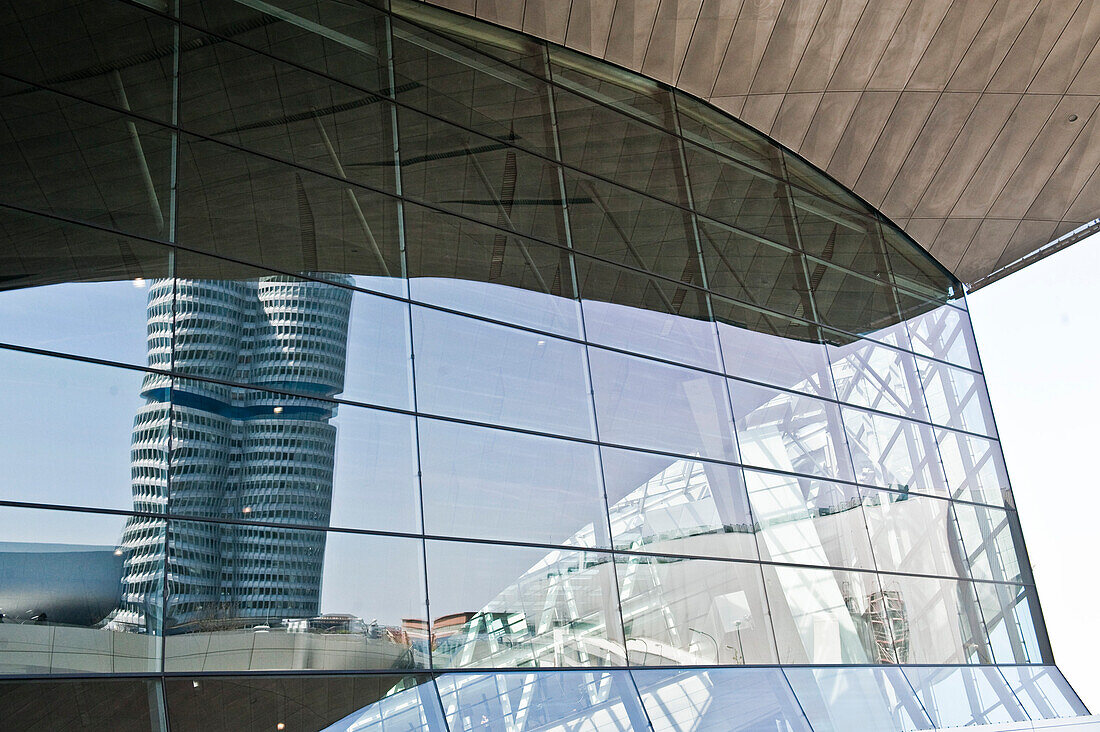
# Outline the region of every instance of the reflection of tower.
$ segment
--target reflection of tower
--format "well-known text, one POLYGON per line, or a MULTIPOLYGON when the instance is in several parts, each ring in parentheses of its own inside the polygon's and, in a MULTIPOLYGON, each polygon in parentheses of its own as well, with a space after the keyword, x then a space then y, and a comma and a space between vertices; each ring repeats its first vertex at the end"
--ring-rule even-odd
MULTIPOLYGON (((343 390, 351 291, 339 287, 278 276, 249 281, 174 280, 164 280, 152 284, 148 307, 150 367, 172 367, 178 373, 310 395, 290 397, 208 381, 179 379, 170 387, 167 377, 149 375, 141 391, 146 403, 137 414, 132 442, 132 479, 135 510, 162 511, 167 503, 175 516, 328 526, 330 512, 336 429, 330 422, 336 405, 312 397, 331 397, 343 390), (168 481, 168 413, 171 417, 171 477, 168 481)), ((262 526, 194 521, 172 521, 167 532, 172 560, 168 570, 168 627, 232 618, 285 618, 317 615, 325 540, 322 532, 288 529, 275 530, 262 526)), ((128 548, 123 611, 117 620, 143 624, 152 609, 125 599, 162 596, 157 574, 164 557, 165 535, 158 519, 136 518, 128 524, 123 544, 128 548)))

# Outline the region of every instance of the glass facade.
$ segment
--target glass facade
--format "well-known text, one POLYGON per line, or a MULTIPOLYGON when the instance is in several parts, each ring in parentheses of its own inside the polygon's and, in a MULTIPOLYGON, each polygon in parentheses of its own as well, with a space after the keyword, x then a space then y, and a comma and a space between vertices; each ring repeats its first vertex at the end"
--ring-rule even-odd
POLYGON ((409 2, 206 0, 63 2, 0 5, 0 612, 0 726, 22 729, 487 730, 902 730, 985 724, 1025 725, 1088 714, 1053 664, 959 282, 880 215, 775 143, 682 92, 542 42, 409 2))

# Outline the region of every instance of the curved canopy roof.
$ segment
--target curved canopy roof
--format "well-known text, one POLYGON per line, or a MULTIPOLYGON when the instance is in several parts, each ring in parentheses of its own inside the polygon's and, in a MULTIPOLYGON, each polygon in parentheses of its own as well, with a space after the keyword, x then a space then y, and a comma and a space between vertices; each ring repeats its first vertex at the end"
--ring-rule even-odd
POLYGON ((530 34, 639 72, 707 100, 804 156, 890 217, 966 283, 979 287, 1020 265, 1057 249, 1044 245, 1100 216, 1100 143, 1096 112, 1100 99, 1100 4, 1075 0, 915 0, 909 3, 875 3, 853 0, 425 0, 431 3, 530 34))

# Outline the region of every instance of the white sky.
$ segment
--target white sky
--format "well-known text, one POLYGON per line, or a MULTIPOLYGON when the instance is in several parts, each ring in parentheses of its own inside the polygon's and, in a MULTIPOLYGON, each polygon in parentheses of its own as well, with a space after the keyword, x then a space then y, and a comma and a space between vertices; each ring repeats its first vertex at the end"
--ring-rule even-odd
POLYGON ((1097 424, 1100 417, 1100 309, 1096 306, 1100 284, 1100 235, 1093 236, 968 296, 968 304, 1040 598, 1058 665, 1093 713, 1100 712, 1100 510, 1100 447, 1097 424))

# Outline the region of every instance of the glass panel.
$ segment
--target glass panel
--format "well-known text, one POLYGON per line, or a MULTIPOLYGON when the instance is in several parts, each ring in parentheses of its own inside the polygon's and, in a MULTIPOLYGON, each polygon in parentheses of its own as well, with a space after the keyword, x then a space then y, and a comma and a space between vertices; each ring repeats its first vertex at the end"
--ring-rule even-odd
POLYGON ((329 174, 388 191, 394 191, 392 108, 381 96, 335 82, 320 75, 185 27, 181 34, 179 123, 184 129, 313 168, 329 174))
POLYGON ((729 383, 736 423, 737 435, 745 464, 829 478, 852 479, 851 466, 844 444, 839 411, 836 404, 797 394, 783 392, 730 379, 729 383))
POLYGON ((810 286, 818 318, 822 323, 844 331, 882 340, 871 334, 898 323, 900 319, 898 303, 902 296, 888 284, 841 268, 812 257, 806 257, 810 286))
MULTIPOLYGON (((174 310, 174 367, 179 373, 328 398, 336 396, 359 402, 406 408, 412 404, 407 307, 405 303, 346 289, 352 279, 343 275, 327 275, 329 282, 299 279, 230 264, 226 272, 210 271, 221 263, 202 256, 180 252, 179 273, 219 275, 218 279, 177 279, 174 310)), ((173 315, 150 306, 150 322, 172 319, 173 315)))
POLYGON ((723 112, 698 99, 673 89, 681 134, 687 139, 705 146, 765 171, 778 175, 782 175, 782 166, 779 149, 762 135, 723 112))
POLYGON ((632 674, 655 732, 764 732, 812 732, 780 669, 747 669, 671 670, 633 670, 632 674))
POLYGON ((725 370, 729 375, 823 397, 832 398, 834 394, 826 350, 822 344, 823 335, 816 325, 772 315, 756 309, 742 306, 727 300, 711 297, 718 320, 718 330, 725 370))
POLYGON ((981 609, 992 648, 993 657, 997 663, 1041 663, 1045 660, 1036 632, 1035 617, 1041 617, 1037 611, 1033 611, 1034 589, 1025 586, 979 582, 975 584, 981 609))
POLYGON ((997 668, 958 668, 908 667, 903 670, 924 707, 937 727, 959 727, 973 725, 994 724, 1029 720, 1027 716, 997 668))
POLYGON ((592 437, 592 420, 583 345, 415 306, 412 310, 417 398, 417 406, 422 411, 502 425, 582 437, 592 437))
POLYGON ((875 559, 879 570, 909 573, 967 577, 968 573, 957 523, 949 501, 910 493, 885 491, 863 488, 863 507, 870 533, 875 559))
POLYGON ((904 492, 908 491, 947 495, 942 469, 938 462, 932 428, 927 425, 845 407, 842 411, 848 443, 855 469, 856 480, 861 483, 891 488, 904 492))
POLYGON ((690 176, 694 206, 699 213, 727 225, 772 241, 792 247, 797 245, 795 226, 785 185, 773 177, 761 174, 753 169, 686 142, 685 155, 690 176))
POLYGON ((938 425, 994 437, 997 433, 983 376, 973 372, 953 367, 940 362, 917 359, 932 422, 938 425))
POLYGON ((179 152, 177 241, 191 248, 232 257, 281 271, 359 275, 366 279, 354 280, 360 286, 398 295, 405 295, 397 217, 397 205, 390 197, 213 142, 183 135, 179 152))
POLYGON ((7 6, 0 17, 0 37, 5 38, 0 54, 0 65, 5 73, 102 103, 128 108, 137 113, 170 122, 172 110, 172 74, 174 50, 173 22, 126 4, 101 6, 98 2, 49 0, 30 7, 7 6))
POLYGON ((879 226, 886 249, 888 262, 896 283, 935 302, 949 301, 962 304, 964 291, 962 285, 941 266, 936 263, 932 256, 909 237, 885 221, 880 221, 879 226))
POLYGON ((487 732, 523 732, 528 731, 565 732, 569 730, 596 730, 611 732, 649 729, 633 683, 626 671, 597 672, 589 671, 539 671, 530 673, 464 674, 448 674, 438 677, 437 684, 449 727, 452 732, 479 730, 487 732))
POLYGON ((594 445, 420 418, 419 435, 426 534, 542 543, 608 547, 607 523, 599 475, 599 454, 594 445))
POLYGON ((159 390, 167 393, 168 378, 149 373, 0 349, 0 372, 3 386, 0 390, 0 463, 5 467, 0 483, 0 499, 157 512, 164 512, 167 475, 168 406, 152 402, 142 405, 142 395, 159 390))
MULTIPOLYGON (((688 197, 678 139, 669 134, 581 96, 555 88, 554 93, 562 162, 578 169, 682 206, 687 205, 688 197)), ((580 85, 572 83, 576 77, 556 76, 554 80, 575 89, 580 85)), ((653 104, 667 106, 670 101, 665 93, 658 92, 653 104)))
POLYGON ((814 318, 813 308, 810 302, 804 258, 795 251, 707 220, 700 220, 698 225, 702 252, 707 274, 707 286, 714 292, 752 306, 807 319, 814 318))
POLYGON ((336 676, 280 677, 239 676, 231 678, 205 676, 169 679, 165 683, 168 719, 173 730, 204 732, 208 730, 323 730, 327 732, 386 732, 393 729, 408 732, 447 732, 431 675, 365 674, 336 676))
POLYGON ((992 440, 936 428, 935 433, 949 488, 953 497, 983 503, 1014 506, 1000 444, 992 440))
POLYGON ((318 400, 189 380, 176 380, 173 392, 171 491, 170 512, 183 516, 304 525, 319 527, 333 526, 415 532, 421 529, 413 417, 318 400))
POLYGON ((387 40, 383 13, 364 5, 350 5, 339 0, 317 0, 306 3, 277 0, 273 3, 238 3, 232 0, 182 0, 180 15, 188 21, 244 45, 373 91, 388 92, 386 57, 387 40))
POLYGON ((780 662, 784 664, 896 663, 896 647, 888 627, 892 619, 890 598, 880 588, 878 576, 872 573, 763 564, 764 580, 776 635, 780 662))
POLYGON ((166 642, 166 672, 324 669, 345 670, 427 667, 429 649, 415 634, 426 613, 420 540, 227 523, 172 521, 169 528, 168 635, 166 642))
POLYGON ((88 222, 129 233, 167 239, 172 145, 173 133, 167 129, 96 106, 3 78, 0 82, 0 96, 6 100, 0 111, 0 158, 6 162, 0 170, 0 202, 88 222))
POLYGON ((427 541, 427 553, 432 622, 422 621, 416 638, 431 638, 433 664, 436 668, 463 667, 605 666, 626 664, 611 554, 476 543, 427 541))
POLYGON ((870 213, 874 211, 853 193, 827 175, 794 153, 786 150, 777 150, 776 154, 782 154, 783 168, 791 183, 814 195, 850 209, 856 212, 870 213))
POLYGON ((92 680, 9 681, 0 682, 0 704, 4 709, 4 723, 12 729, 31 731, 90 729, 109 729, 115 732, 146 732, 159 729, 159 711, 150 707, 157 698, 159 681, 141 679, 96 679, 92 680))
POLYGON ((159 670, 163 573, 164 520, 78 512, 3 507, 0 514, 0 605, 2 609, 0 674, 52 674, 151 673, 159 670))
MULTIPOLYGON (((160 328, 147 332, 146 303, 171 307, 172 283, 165 280, 169 273, 170 248, 0 207, 0 277, 5 281, 0 299, 0 341, 138 365, 146 364, 147 347, 166 355, 166 343, 159 341, 170 333, 160 328)), ((165 358, 151 357, 150 366, 168 366, 165 358)))
POLYGON ((700 287, 703 281, 691 215, 687 211, 599 180, 566 169, 565 178, 573 246, 578 251, 675 281, 700 287))
POLYGON ((560 86, 571 89, 627 114, 643 119, 672 131, 670 101, 668 94, 657 82, 583 54, 551 44, 548 48, 550 65, 555 83, 560 86))
POLYGON ((915 353, 976 370, 980 370, 980 363, 969 318, 966 312, 950 306, 942 306, 910 319, 906 323, 915 353))
POLYGON ((1014 582, 1024 582, 1013 538, 1013 527, 1011 522, 1015 520, 1015 515, 999 509, 960 503, 956 503, 954 507, 968 564, 973 577, 979 579, 1014 582))
POLYGON ((927 421, 928 417, 914 358, 908 354, 864 339, 841 345, 830 345, 828 350, 839 400, 851 404, 915 419, 927 421))
POLYGON ((723 379, 715 375, 590 347, 589 352, 597 417, 601 440, 612 443, 729 461, 737 461, 737 449, 732 435, 728 399, 723 379))
POLYGON ((622 601, 621 606, 630 664, 641 666, 682 665, 735 665, 776 663, 771 619, 758 564, 686 558, 618 555, 615 561, 622 601))
POLYGON ((707 294, 701 290, 578 255, 576 259, 587 338, 590 342, 605 345, 711 370, 718 370, 720 365, 717 353, 715 329, 711 321, 707 294))
POLYGON ((973 583, 953 579, 881 574, 880 578, 884 602, 883 616, 887 618, 898 660, 902 664, 956 664, 979 663, 988 664, 992 662, 973 583))
POLYGON ((505 231, 563 244, 567 241, 562 215, 561 187, 556 166, 551 162, 495 140, 474 135, 465 130, 402 107, 398 112, 401 150, 400 155, 403 193, 411 198, 432 203, 453 213, 493 224, 505 231))
POLYGON ((581 334, 580 315, 575 293, 569 250, 530 240, 498 229, 443 214, 412 204, 404 204, 410 296, 416 300, 498 320, 578 338, 581 334))
MULTIPOLYGON (((538 79, 462 45, 398 20, 393 22, 394 48, 394 71, 397 83, 396 96, 399 101, 491 137, 518 145, 549 157, 554 157, 548 86, 538 79)), ((434 14, 434 20, 451 23, 452 30, 463 21, 452 14, 434 14)), ((484 25, 472 30, 479 37, 485 37, 484 25)), ((423 22, 423 10, 413 9, 423 22)), ((533 60, 542 70, 542 58, 533 60)), ((474 38, 466 39, 472 46, 474 38)))
POLYGON ((1088 711, 1056 667, 1001 666, 1000 670, 1029 715, 1033 720, 1064 718, 1087 715, 1088 711))
POLYGON ((758 523, 762 559, 790 563, 854 568, 874 570, 875 566, 859 496, 854 485, 801 477, 745 470, 745 477, 754 518, 758 523))
POLYGON ((646 552, 756 559, 757 553, 753 522, 740 469, 733 466, 604 447, 601 451, 605 484, 615 548, 646 552))
POLYGON ((874 219, 860 215, 793 187, 792 199, 798 221, 799 241, 802 248, 809 255, 839 267, 890 282, 890 271, 878 225, 874 219))
POLYGON ((857 729, 868 732, 906 732, 910 730, 931 729, 932 725, 900 669, 855 668, 851 669, 816 669, 798 668, 784 671, 815 732, 844 732, 857 729))

